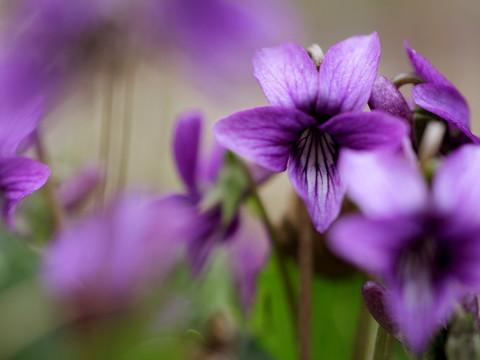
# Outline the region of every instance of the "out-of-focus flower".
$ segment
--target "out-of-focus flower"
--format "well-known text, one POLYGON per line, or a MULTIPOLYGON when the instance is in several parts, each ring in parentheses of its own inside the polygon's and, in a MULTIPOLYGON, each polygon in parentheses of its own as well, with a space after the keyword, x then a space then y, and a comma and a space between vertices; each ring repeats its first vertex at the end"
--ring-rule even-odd
POLYGON ((450 136, 458 145, 471 142, 476 143, 480 143, 480 139, 473 135, 470 129, 470 112, 466 101, 457 89, 436 69, 431 64, 428 60, 414 50, 410 48, 407 42, 405 42, 405 47, 410 61, 416 73, 424 79, 426 83, 417 85, 412 90, 412 97, 415 103, 420 107, 434 114, 443 119, 448 123, 450 136))
POLYGON ((370 109, 384 111, 393 115, 399 116, 404 118, 413 123, 413 117, 412 112, 407 102, 401 93, 392 82, 383 76, 378 76, 374 84, 370 98, 368 102, 370 109))
POLYGON ((418 353, 424 350, 429 340, 440 327, 447 322, 454 310, 454 305, 466 292, 476 290, 480 284, 480 220, 479 216, 480 188, 477 178, 480 171, 480 146, 465 145, 445 159, 435 174, 430 189, 417 167, 410 162, 398 157, 369 154, 349 154, 349 169, 355 179, 349 185, 349 195, 362 210, 364 215, 350 215, 339 220, 332 228, 329 234, 329 243, 335 253, 359 267, 382 278, 391 292, 389 310, 392 318, 397 319, 399 328, 409 347, 418 353))
POLYGON ((16 156, 20 146, 35 129, 42 112, 42 99, 36 98, 21 109, 18 109, 14 112, 4 112, 0 117, 0 189, 2 193, 1 201, 2 205, 2 215, 9 226, 13 228, 13 216, 15 205, 27 196, 42 187, 46 182, 50 174, 50 169, 45 165, 35 160, 20 156, 16 156))
POLYGON ((254 73, 271 105, 239 112, 215 124, 214 133, 219 143, 252 161, 272 171, 278 172, 287 170, 294 189, 306 204, 316 229, 321 232, 326 230, 339 213, 345 190, 345 175, 339 172, 342 148, 362 150, 397 149, 408 132, 408 124, 401 119, 380 111, 363 112, 375 81, 380 53, 380 44, 376 32, 369 35, 352 37, 335 45, 327 52, 319 70, 303 48, 292 43, 287 43, 275 48, 264 49, 256 54, 253 61, 254 73))
POLYGON ((173 143, 174 155, 178 171, 185 185, 187 192, 183 197, 198 214, 193 222, 195 230, 186 234, 188 241, 187 249, 190 262, 195 273, 201 271, 214 249, 222 245, 229 253, 231 269, 239 290, 244 309, 248 310, 254 299, 256 276, 265 263, 269 252, 269 243, 263 229, 253 220, 249 221, 245 214, 234 213, 231 219, 225 222, 222 205, 220 201, 205 205, 216 189, 215 185, 223 168, 225 150, 217 145, 207 159, 202 161, 200 155, 199 146, 202 122, 202 117, 197 113, 189 112, 181 116, 178 120, 173 143))
POLYGON ((165 197, 160 199, 138 194, 130 194, 119 199, 102 214, 95 214, 64 230, 55 238, 45 254, 43 268, 43 274, 46 285, 53 294, 70 306, 79 315, 91 315, 127 309, 140 297, 162 279, 178 258, 182 245, 181 230, 189 225, 188 206, 183 207, 184 199, 174 196, 165 197))
POLYGON ((273 45, 283 40, 299 36, 301 24, 296 18, 295 9, 284 0, 247 0, 239 2, 224 0, 148 0, 140 18, 145 27, 144 34, 150 38, 154 49, 160 45, 163 50, 172 51, 174 56, 178 59, 184 59, 186 64, 195 70, 188 73, 193 77, 202 76, 198 79, 203 88, 207 87, 213 82, 217 82, 223 78, 231 80, 244 80, 251 70, 249 64, 252 55, 257 48, 273 45))
POLYGON ((114 36, 119 28, 115 22, 118 10, 125 1, 99 0, 89 0, 77 2, 58 0, 23 0, 15 3, 6 13, 1 30, 0 51, 0 109, 7 107, 13 109, 26 103, 40 94, 46 97, 47 104, 59 98, 66 85, 88 66, 100 61, 106 61, 107 56, 115 56, 114 52, 118 36, 114 36))
POLYGON ((89 163, 83 167, 69 180, 61 184, 58 189, 59 199, 61 202, 63 207, 68 211, 74 211, 86 203, 89 198, 94 192, 98 184, 104 181, 105 174, 104 173, 105 169, 97 164, 89 163))

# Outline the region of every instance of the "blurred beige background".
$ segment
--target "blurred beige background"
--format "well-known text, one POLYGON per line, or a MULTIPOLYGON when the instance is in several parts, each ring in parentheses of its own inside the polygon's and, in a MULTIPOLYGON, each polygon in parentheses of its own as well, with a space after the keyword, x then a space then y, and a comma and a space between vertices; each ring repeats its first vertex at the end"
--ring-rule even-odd
MULTIPOLYGON (((478 39, 480 32, 480 2, 472 0, 358 0, 315 1, 311 0, 300 0, 293 4, 298 7, 306 27, 306 39, 284 39, 295 41, 306 47, 316 41, 324 50, 342 39, 357 34, 378 31, 382 46, 382 55, 379 73, 391 77, 398 73, 411 70, 403 47, 403 40, 407 39, 412 47, 429 59, 464 95, 471 107, 473 133, 480 134, 480 105, 479 101, 480 77, 480 43, 478 39)), ((133 125, 128 162, 128 183, 134 187, 147 187, 155 191, 165 192, 181 189, 173 164, 170 150, 172 127, 176 115, 187 109, 201 109, 209 124, 238 110, 268 104, 252 75, 247 85, 241 87, 231 84, 225 84, 231 96, 214 95, 181 77, 181 70, 173 62, 161 62, 137 62, 134 80, 133 125)), ((72 174, 79 166, 92 159, 99 159, 99 149, 102 105, 104 98, 104 79, 98 77, 87 91, 79 91, 54 112, 44 125, 55 178, 60 180, 72 174)), ((114 123, 111 135, 107 190, 112 192, 118 175, 122 140, 125 91, 124 82, 122 77, 115 82, 113 114, 114 123)), ((273 180, 263 191, 277 217, 281 213, 289 194, 289 185, 284 174, 273 180)), ((212 140, 208 125, 205 130, 207 142, 212 140)))

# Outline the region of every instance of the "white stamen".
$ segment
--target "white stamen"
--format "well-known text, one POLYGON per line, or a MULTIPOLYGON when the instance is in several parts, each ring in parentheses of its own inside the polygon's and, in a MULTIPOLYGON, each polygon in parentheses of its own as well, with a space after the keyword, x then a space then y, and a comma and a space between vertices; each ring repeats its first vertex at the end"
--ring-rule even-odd
POLYGON ((419 159, 421 164, 425 164, 425 163, 436 155, 440 148, 446 131, 446 126, 443 122, 435 121, 430 121, 427 125, 422 138, 419 148, 419 159))
POLYGON ((316 66, 319 67, 323 61, 324 57, 324 54, 321 48, 318 44, 313 44, 306 48, 307 53, 310 57, 316 66))

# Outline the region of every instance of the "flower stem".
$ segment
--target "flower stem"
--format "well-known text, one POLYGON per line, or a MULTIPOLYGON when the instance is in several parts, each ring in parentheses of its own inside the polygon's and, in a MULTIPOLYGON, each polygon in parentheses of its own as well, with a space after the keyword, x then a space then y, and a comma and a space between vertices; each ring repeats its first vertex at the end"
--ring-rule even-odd
POLYGON ((257 186, 248 168, 244 162, 237 158, 238 162, 247 178, 249 189, 249 194, 254 202, 255 202, 259 212, 260 217, 270 237, 274 251, 276 254, 277 263, 280 273, 287 301, 295 329, 297 326, 297 308, 295 294, 287 267, 285 256, 281 250, 279 237, 275 228, 258 193, 257 186))
POLYGON ((375 346, 373 357, 373 360, 388 360, 391 358, 393 345, 393 339, 379 324, 377 331, 375 346))
POLYGON ((312 356, 312 325, 313 311, 312 307, 313 293, 312 289, 313 279, 313 272, 314 236, 309 215, 304 212, 302 218, 302 231, 299 237, 299 249, 298 254, 300 274, 299 306, 298 311, 298 323, 299 347, 300 360, 311 360, 312 356))
POLYGON ((101 161, 104 161, 105 178, 98 188, 98 192, 95 199, 95 207, 103 207, 106 199, 106 195, 108 175, 108 169, 110 153, 110 143, 112 120, 114 83, 112 70, 107 68, 106 75, 106 80, 104 94, 100 134, 100 144, 99 157, 101 161))
POLYGON ((125 186, 127 181, 128 175, 129 158, 131 138, 133 114, 134 98, 135 74, 134 66, 127 67, 126 73, 124 95, 124 103, 123 126, 122 142, 120 158, 118 182, 116 189, 117 191, 122 190, 125 186))
POLYGON ((391 80, 392 82, 397 88, 398 89, 404 85, 409 84, 411 84, 416 85, 421 84, 426 82, 419 76, 415 74, 409 73, 402 73, 397 75, 391 80))
POLYGON ((366 360, 368 357, 371 328, 370 329, 371 316, 368 310, 361 300, 361 306, 358 317, 356 333, 353 350, 352 357, 353 360, 366 360))
MULTIPOLYGON (((55 230, 59 231, 58 230, 62 228, 65 222, 66 217, 64 209, 59 200, 52 181, 51 176, 47 181, 43 188, 47 199, 47 203, 53 220, 55 230)), ((40 130, 38 128, 35 133, 35 146, 37 154, 39 161, 47 165, 50 163, 47 153, 40 134, 40 130)))

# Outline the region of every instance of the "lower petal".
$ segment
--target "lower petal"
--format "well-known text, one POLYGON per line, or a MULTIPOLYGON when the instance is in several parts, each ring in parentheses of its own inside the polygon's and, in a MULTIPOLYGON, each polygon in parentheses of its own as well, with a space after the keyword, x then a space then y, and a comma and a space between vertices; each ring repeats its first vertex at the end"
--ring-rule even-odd
POLYGON ((304 132, 301 137, 294 146, 293 153, 290 159, 288 167, 288 172, 293 188, 306 204, 308 210, 315 228, 320 232, 324 232, 337 217, 341 209, 342 202, 346 189, 345 185, 338 170, 337 164, 339 157, 338 147, 330 136, 325 132, 315 129, 311 129, 304 132))
POLYGON ((2 190, 4 199, 3 208, 3 215, 7 223, 13 227, 13 213, 15 205, 24 198, 42 187, 46 182, 50 174, 50 169, 45 165, 35 160, 23 157, 8 157, 0 160, 0 189, 2 190))

